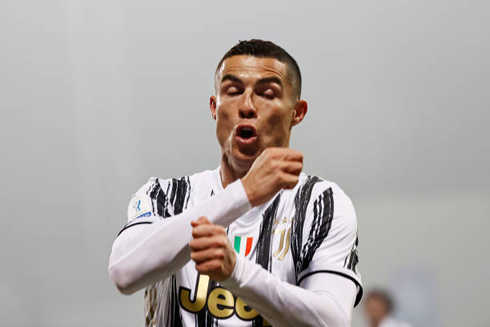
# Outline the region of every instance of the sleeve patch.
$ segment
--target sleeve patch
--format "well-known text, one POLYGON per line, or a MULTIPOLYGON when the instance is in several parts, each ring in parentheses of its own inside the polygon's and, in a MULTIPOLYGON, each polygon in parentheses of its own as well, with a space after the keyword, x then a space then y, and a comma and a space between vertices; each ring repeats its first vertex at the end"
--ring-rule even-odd
POLYGON ((150 217, 152 212, 151 208, 152 210, 151 204, 149 200, 146 196, 139 196, 132 198, 128 207, 128 221, 131 221, 138 218, 146 217, 150 217))
POLYGON ((148 212, 144 213, 136 217, 135 219, 146 217, 150 217, 151 216, 151 212, 148 212))

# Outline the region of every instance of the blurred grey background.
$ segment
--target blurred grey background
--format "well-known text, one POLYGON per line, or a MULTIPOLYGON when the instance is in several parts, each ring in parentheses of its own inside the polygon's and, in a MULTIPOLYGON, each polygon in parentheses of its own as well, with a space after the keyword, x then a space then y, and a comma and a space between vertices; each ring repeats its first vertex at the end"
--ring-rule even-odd
MULTIPOLYGON (((490 217, 490 1, 410 1, 406 0, 344 1, 94 1, 0 1, 0 143, 1 147, 0 326, 143 326, 142 292, 129 297, 119 295, 106 273, 112 242, 125 221, 129 198, 150 176, 173 177, 213 168, 219 164, 219 148, 214 135, 214 123, 208 109, 215 66, 223 54, 240 39, 260 38, 274 40, 298 60, 304 77, 304 98, 309 101, 309 111, 304 122, 293 130, 293 148, 305 152, 306 171, 336 182, 352 197, 358 214, 360 243, 360 266, 366 290, 378 285, 390 289, 399 303, 396 315, 418 326, 489 326, 489 247, 486 240, 490 217)), ((362 305, 356 309, 353 326, 365 326, 362 305)))

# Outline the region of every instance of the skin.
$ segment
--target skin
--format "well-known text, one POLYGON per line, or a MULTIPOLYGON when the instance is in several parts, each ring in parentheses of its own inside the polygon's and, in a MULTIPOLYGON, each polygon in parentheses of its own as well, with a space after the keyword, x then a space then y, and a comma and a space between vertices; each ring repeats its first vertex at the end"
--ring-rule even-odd
MULTIPOLYGON (((303 165, 303 153, 288 148, 292 127, 300 123, 307 112, 307 102, 297 98, 285 64, 273 58, 261 58, 241 55, 227 58, 216 77, 216 94, 210 97, 210 112, 216 123, 216 135, 221 148, 221 180, 224 187, 240 178, 252 207, 268 202, 280 189, 292 189, 297 184, 303 165), (237 128, 242 124, 254 126, 258 135, 254 142, 245 142, 238 137, 237 128)), ((234 251, 223 227, 211 224, 206 217, 201 217, 197 220, 192 222, 191 259, 195 261, 197 270, 202 274, 206 274, 218 282, 227 279, 233 271, 236 259, 234 251)))
POLYGON ((387 308, 385 302, 378 298, 374 297, 369 297, 365 302, 365 311, 371 326, 374 327, 378 327, 383 318, 385 318, 389 313, 387 308))
POLYGON ((224 187, 236 180, 243 177, 250 169, 254 161, 267 147, 289 147, 290 136, 292 127, 302 121, 307 111, 307 101, 297 99, 288 77, 286 64, 272 58, 258 58, 250 56, 234 56, 225 60, 216 78, 216 95, 210 96, 210 110, 213 118, 216 122, 216 135, 221 148, 221 175, 224 187), (257 128, 259 135, 258 143, 248 147, 240 145, 235 138, 235 127, 241 123, 252 124, 257 128), (274 77, 279 83, 273 81, 263 82, 274 77), (234 77, 239 80, 227 79, 228 75, 234 77))

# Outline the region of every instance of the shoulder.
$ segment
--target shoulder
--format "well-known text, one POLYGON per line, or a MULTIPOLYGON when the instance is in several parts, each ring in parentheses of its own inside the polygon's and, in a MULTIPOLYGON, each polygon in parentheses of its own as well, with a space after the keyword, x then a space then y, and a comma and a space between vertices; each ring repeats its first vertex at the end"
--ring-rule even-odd
POLYGON ((176 178, 166 178, 152 177, 132 195, 127 215, 133 217, 140 212, 132 212, 142 205, 146 208, 149 207, 154 215, 166 218, 182 212, 187 207, 191 192, 200 184, 205 184, 207 181, 212 179, 213 171, 208 170, 201 172, 176 178))
POLYGON ((159 191, 169 195, 172 191, 176 191, 175 188, 184 187, 189 187, 193 184, 207 180, 212 178, 213 170, 206 170, 195 174, 172 178, 150 177, 147 182, 140 187, 133 195, 147 195, 151 197, 155 197, 159 191))
POLYGON ((303 241, 317 238, 319 242, 325 240, 339 239, 348 240, 349 244, 356 241, 358 227, 356 214, 351 200, 341 188, 335 183, 313 175, 308 175, 302 174, 300 181, 294 191, 294 205, 296 232, 301 233, 303 241))
POLYGON ((344 215, 355 217, 355 212, 353 204, 350 198, 339 185, 334 182, 330 181, 314 175, 307 175, 302 173, 300 177, 300 181, 294 190, 295 192, 295 200, 299 205, 302 202, 308 202, 310 206, 315 205, 315 201, 319 201, 328 202, 335 216, 344 215))
POLYGON ((347 195, 336 183, 311 175, 302 175, 294 193, 294 212, 292 241, 292 254, 295 262, 297 277, 311 270, 331 270, 335 268, 343 269, 350 255, 355 249, 357 234, 357 222, 352 203, 347 195))

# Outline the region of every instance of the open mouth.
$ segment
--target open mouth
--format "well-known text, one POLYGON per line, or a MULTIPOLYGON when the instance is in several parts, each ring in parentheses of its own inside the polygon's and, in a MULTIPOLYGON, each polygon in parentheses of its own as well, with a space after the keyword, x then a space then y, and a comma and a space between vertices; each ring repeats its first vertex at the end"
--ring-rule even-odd
POLYGON ((238 140, 240 143, 249 144, 254 143, 257 138, 258 135, 257 130, 254 125, 238 125, 236 129, 236 136, 238 140))

